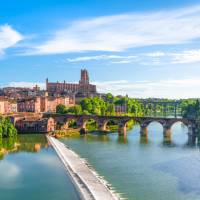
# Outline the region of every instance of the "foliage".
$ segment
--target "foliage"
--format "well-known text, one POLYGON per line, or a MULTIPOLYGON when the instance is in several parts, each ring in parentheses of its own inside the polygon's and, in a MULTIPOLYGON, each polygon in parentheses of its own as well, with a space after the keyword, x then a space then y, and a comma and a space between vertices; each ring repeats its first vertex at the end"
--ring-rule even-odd
POLYGON ((14 137, 17 135, 17 131, 12 123, 11 123, 9 118, 0 117, 0 138, 7 138, 5 137, 9 138, 14 137))
POLYGON ((65 114, 67 110, 66 106, 62 104, 59 104, 56 108, 56 113, 65 114))
POLYGON ((71 107, 66 110, 66 113, 71 114, 79 115, 82 114, 82 107, 80 105, 76 105, 72 107, 71 107))
POLYGON ((81 101, 79 105, 77 105, 68 108, 61 104, 57 106, 56 111, 57 113, 64 114, 68 113, 69 114, 73 114, 77 115, 81 114, 90 115, 117 115, 121 114, 120 115, 141 116, 143 115, 143 108, 141 104, 136 100, 131 98, 125 97, 117 97, 113 96, 110 92, 103 98, 97 97, 89 98, 85 98, 81 101), (116 113, 116 106, 123 106, 127 109, 124 113, 116 113))
POLYGON ((184 100, 186 101, 182 102, 182 115, 184 118, 197 119, 200 117, 200 105, 199 100, 184 100))

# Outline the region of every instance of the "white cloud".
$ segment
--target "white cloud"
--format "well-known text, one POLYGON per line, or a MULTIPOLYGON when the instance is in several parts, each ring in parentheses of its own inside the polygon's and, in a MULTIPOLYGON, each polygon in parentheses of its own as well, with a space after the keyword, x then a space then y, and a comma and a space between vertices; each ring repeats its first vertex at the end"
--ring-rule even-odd
POLYGON ((156 97, 161 98, 173 98, 171 99, 180 98, 195 98, 200 97, 199 89, 200 87, 200 80, 199 78, 193 79, 168 80, 148 81, 138 81, 134 82, 122 80, 120 81, 98 82, 95 82, 99 91, 104 93, 110 92, 116 95, 124 95, 128 94, 130 96, 140 98, 156 97))
POLYGON ((0 55, 3 55, 5 50, 8 48, 12 47, 17 43, 23 39, 23 36, 18 32, 11 27, 12 26, 6 25, 1 25, 0 28, 0 55))
POLYGON ((3 160, 2 162, 1 160, 0 171, 0 189, 15 189, 20 187, 19 178, 21 174, 21 172, 20 168, 16 164, 9 161, 3 160))
POLYGON ((173 58, 171 63, 174 64, 182 64, 193 63, 200 62, 200 49, 196 49, 194 50, 190 50, 184 51, 180 53, 174 53, 170 55, 173 57, 173 58))
POLYGON ((143 55, 151 57, 157 57, 155 58, 165 56, 165 53, 160 51, 156 51, 158 52, 152 52, 144 54, 143 55))
POLYGON ((134 60, 138 57, 134 55, 125 56, 115 55, 98 55, 96 56, 84 56, 72 58, 67 58, 66 60, 69 62, 79 62, 92 61, 107 60, 112 60, 114 62, 129 61, 134 60))
POLYGON ((107 54, 92 56, 83 56, 72 58, 67 58, 65 61, 74 63, 75 62, 100 61, 105 60, 111 62, 109 63, 121 64, 132 63, 136 63, 142 65, 153 65, 174 64, 181 64, 196 63, 200 62, 200 49, 187 49, 189 50, 178 51, 168 52, 170 51, 163 52, 165 51, 155 51, 144 53, 136 53, 133 55, 122 55, 118 54, 106 55, 107 54))
POLYGON ((67 26, 62 30, 56 31, 51 38, 35 46, 26 52, 24 54, 53 54, 70 52, 93 51, 123 51, 130 48, 153 45, 165 45, 187 43, 185 42, 191 41, 200 37, 200 6, 193 7, 189 7, 173 10, 166 10, 158 12, 150 13, 123 14, 119 15, 99 17, 83 20, 74 21, 67 26))

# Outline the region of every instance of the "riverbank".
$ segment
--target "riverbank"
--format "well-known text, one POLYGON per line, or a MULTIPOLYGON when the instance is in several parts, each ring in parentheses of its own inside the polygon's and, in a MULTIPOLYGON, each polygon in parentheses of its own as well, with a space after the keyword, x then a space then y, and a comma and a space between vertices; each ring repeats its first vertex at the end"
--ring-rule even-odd
MULTIPOLYGON (((77 137, 81 135, 80 129, 68 129, 64 130, 57 130, 49 134, 52 136, 56 138, 72 137, 77 137)), ((104 131, 92 130, 88 130, 83 134, 82 135, 86 134, 91 133, 101 132, 103 134, 107 134, 115 131, 104 131)))
POLYGON ((65 137, 78 136, 80 135, 80 133, 79 129, 68 129, 64 130, 58 130, 54 131, 51 135, 57 138, 65 137))
POLYGON ((81 199, 88 200, 103 200, 101 199, 110 200, 119 200, 120 198, 111 188, 106 181, 101 178, 100 177, 95 171, 91 169, 86 161, 82 159, 74 152, 68 148, 62 143, 56 139, 50 136, 47 136, 47 138, 50 143, 53 147, 66 168, 72 179, 76 187, 80 194, 81 198, 81 199))

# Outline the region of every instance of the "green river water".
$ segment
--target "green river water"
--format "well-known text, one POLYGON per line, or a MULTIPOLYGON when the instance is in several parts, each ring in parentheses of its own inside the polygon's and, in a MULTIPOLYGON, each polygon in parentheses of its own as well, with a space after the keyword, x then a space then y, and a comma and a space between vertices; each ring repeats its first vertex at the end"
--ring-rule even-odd
POLYGON ((111 183, 117 192, 127 199, 136 200, 200 200, 200 156, 199 147, 189 146, 187 144, 187 128, 183 125, 178 123, 174 125, 172 129, 173 135, 171 143, 163 143, 162 126, 156 122, 149 125, 149 135, 148 139, 140 139, 139 130, 137 126, 129 132, 126 139, 118 137, 117 133, 102 136, 98 134, 82 136, 75 138, 66 138, 61 140, 90 163, 96 171, 110 183, 111 183))
MULTIPOLYGON (((141 139, 138 125, 128 132, 127 138, 119 137, 117 133, 113 133, 106 135, 102 135, 99 133, 60 139, 82 157, 86 159, 98 173, 108 181, 123 198, 134 200, 200 200, 200 154, 198 146, 191 146, 187 144, 187 128, 180 124, 175 124, 172 129, 173 135, 171 143, 163 143, 162 128, 158 123, 151 123, 149 126, 149 135, 148 139, 141 139)), ((79 199, 77 192, 63 166, 52 147, 48 146, 46 139, 44 135, 19 135, 16 148, 6 155, 1 155, 0 166, 0 200, 73 200, 79 199)), ((4 148, 13 149, 12 142, 4 140, 4 148)))
MULTIPOLYGON (((78 200, 79 198, 75 189, 67 173, 52 147, 48 146, 46 138, 44 135, 34 135, 19 135, 17 141, 15 141, 18 145, 9 154, 5 155, 1 155, 0 164, 0 200, 78 200)), ((7 149, 13 149, 12 142, 8 140, 4 140, 2 146, 7 149)))

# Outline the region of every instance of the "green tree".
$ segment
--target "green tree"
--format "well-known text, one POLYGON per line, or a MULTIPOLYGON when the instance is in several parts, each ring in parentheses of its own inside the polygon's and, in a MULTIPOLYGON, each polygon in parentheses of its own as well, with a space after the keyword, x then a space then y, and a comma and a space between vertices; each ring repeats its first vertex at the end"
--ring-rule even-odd
POLYGON ((82 108, 82 110, 86 110, 90 113, 92 113, 93 106, 92 103, 91 98, 87 98, 83 99, 80 103, 80 104, 82 108))
POLYGON ((106 94, 106 101, 110 103, 113 103, 114 101, 114 97, 111 93, 107 93, 109 94, 106 94))
POLYGON ((17 131, 12 123, 11 123, 9 118, 0 117, 0 139, 8 137, 6 138, 12 138, 17 136, 17 131))
POLYGON ((58 105, 57 105, 56 109, 56 113, 64 114, 67 113, 67 109, 65 105, 61 104, 60 104, 58 105))
POLYGON ((80 105, 77 105, 73 106, 67 109, 67 113, 78 115, 82 114, 82 107, 80 105))

